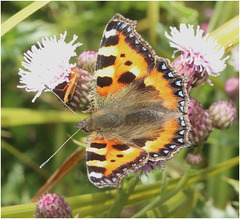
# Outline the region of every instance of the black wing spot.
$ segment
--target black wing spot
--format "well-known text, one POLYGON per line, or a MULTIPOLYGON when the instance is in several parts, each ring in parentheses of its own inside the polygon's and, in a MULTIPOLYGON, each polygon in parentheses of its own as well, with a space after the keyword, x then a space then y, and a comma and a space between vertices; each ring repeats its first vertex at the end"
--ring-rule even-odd
POLYGON ((119 83, 128 84, 132 82, 136 77, 134 74, 128 71, 128 72, 123 73, 118 80, 119 83))
POLYGON ((106 159, 105 155, 100 155, 96 153, 92 152, 87 152, 86 158, 87 156, 87 161, 94 160, 105 161, 106 159))
POLYGON ((132 62, 131 61, 127 61, 124 63, 127 67, 128 66, 132 65, 132 62))
POLYGON ((117 57, 112 55, 110 56, 98 55, 97 60, 96 70, 97 70, 108 67, 109 66, 114 65, 116 58, 117 57))
POLYGON ((103 143, 91 143, 90 147, 96 148, 99 149, 104 148, 108 145, 107 144, 103 143))
POLYGON ((125 144, 116 144, 118 145, 113 145, 113 148, 118 149, 116 150, 123 151, 129 149, 129 148, 130 147, 125 144))
POLYGON ((96 166, 88 166, 88 169, 89 173, 93 172, 100 173, 104 174, 106 170, 105 168, 96 166))
POLYGON ((112 84, 112 78, 107 76, 103 77, 100 77, 100 75, 97 79, 97 86, 101 87, 101 88, 109 86, 112 84))

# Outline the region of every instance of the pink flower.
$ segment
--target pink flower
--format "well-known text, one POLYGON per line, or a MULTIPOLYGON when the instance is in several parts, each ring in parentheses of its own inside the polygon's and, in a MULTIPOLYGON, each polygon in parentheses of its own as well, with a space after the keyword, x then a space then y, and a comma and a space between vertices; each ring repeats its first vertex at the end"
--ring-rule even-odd
POLYGON ((180 24, 180 30, 174 27, 170 27, 171 31, 171 36, 167 33, 164 34, 170 41, 170 46, 177 49, 174 51, 173 58, 176 52, 181 52, 180 56, 174 61, 173 65, 180 74, 186 76, 190 79, 188 85, 189 91, 193 87, 198 86, 206 82, 211 83, 209 76, 218 76, 219 72, 223 71, 226 66, 225 62, 228 57, 222 58, 224 54, 224 48, 219 45, 216 40, 209 36, 209 34, 203 36, 203 29, 202 31, 198 25, 195 33, 192 25, 180 24))
POLYGON ((68 203, 64 200, 65 199, 57 194, 51 193, 46 193, 42 195, 41 195, 37 202, 37 206, 36 207, 34 216, 37 218, 72 218, 72 210, 68 203))
POLYGON ((224 89, 226 93, 229 97, 231 99, 235 101, 236 102, 238 102, 239 98, 239 78, 235 77, 231 78, 229 78, 225 83, 224 89))

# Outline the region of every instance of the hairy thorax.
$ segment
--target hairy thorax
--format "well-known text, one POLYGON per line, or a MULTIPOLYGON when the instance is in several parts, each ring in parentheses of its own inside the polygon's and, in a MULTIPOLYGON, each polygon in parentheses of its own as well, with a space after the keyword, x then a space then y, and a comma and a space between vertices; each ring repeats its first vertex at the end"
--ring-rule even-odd
POLYGON ((156 111, 150 110, 149 111, 145 110, 139 110, 138 112, 134 112, 130 113, 126 111, 126 112, 119 110, 114 111, 106 109, 102 109, 93 113, 91 117, 84 120, 76 125, 77 128, 81 129, 86 132, 90 132, 94 131, 101 132, 114 132, 114 130, 125 129, 129 128, 130 127, 142 126, 147 124, 151 124, 155 123, 161 119, 162 115, 162 113, 156 111))

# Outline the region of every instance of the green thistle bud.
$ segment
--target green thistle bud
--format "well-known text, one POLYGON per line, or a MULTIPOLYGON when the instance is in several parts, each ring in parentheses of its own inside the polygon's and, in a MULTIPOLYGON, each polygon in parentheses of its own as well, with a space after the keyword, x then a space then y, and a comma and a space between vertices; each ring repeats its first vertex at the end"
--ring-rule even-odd
POLYGON ((212 119, 212 123, 215 128, 222 129, 227 129, 233 125, 233 124, 237 119, 237 110, 231 102, 226 100, 222 100, 215 102, 211 105, 209 109, 209 113, 212 119))
POLYGON ((188 113, 190 121, 192 128, 190 131, 189 136, 190 142, 194 145, 200 144, 204 142, 209 136, 212 130, 212 122, 210 117, 207 111, 203 109, 202 105, 198 102, 192 98, 190 102, 189 107, 188 113))
POLYGON ((52 193, 46 193, 41 196, 38 201, 37 204, 35 211, 35 215, 33 215, 37 218, 72 218, 72 210, 68 204, 64 199, 64 198, 56 194, 52 193))

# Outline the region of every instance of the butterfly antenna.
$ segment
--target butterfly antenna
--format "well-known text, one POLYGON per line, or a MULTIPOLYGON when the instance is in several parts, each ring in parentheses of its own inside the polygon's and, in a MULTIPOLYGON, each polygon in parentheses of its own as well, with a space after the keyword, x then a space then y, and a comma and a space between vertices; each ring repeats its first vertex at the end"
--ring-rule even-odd
POLYGON ((75 133, 64 142, 57 150, 57 151, 52 154, 45 162, 40 165, 40 169, 41 168, 44 166, 45 166, 46 163, 48 163, 48 161, 60 151, 65 144, 77 134, 80 129, 78 129, 75 133))
POLYGON ((44 85, 47 89, 51 91, 63 104, 76 116, 80 119, 81 122, 83 120, 68 106, 55 92, 50 88, 46 85, 44 85))

